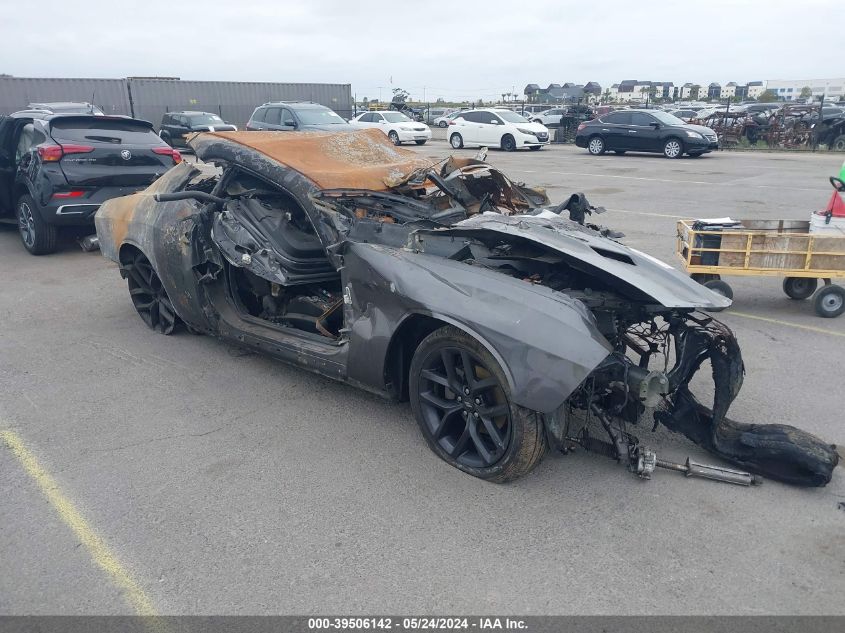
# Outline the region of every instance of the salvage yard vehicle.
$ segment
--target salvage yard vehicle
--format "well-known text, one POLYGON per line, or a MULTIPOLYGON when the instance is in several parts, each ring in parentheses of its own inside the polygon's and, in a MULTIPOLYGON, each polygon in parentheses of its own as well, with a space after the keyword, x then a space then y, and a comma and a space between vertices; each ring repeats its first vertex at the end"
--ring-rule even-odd
POLYGON ((65 226, 89 226, 93 224, 94 214, 104 201, 143 189, 181 160, 181 155, 157 137, 150 122, 119 116, 35 113, 25 111, 0 119, 0 214, 15 213, 23 246, 33 255, 49 254, 55 250, 59 228, 65 226))
POLYGON ((461 111, 455 111, 448 114, 435 118, 432 125, 442 128, 448 127, 449 123, 463 112, 461 111))
MULTIPOLYGON (((609 230, 586 222, 586 215, 600 211, 576 193, 554 207, 544 192, 513 181, 480 158, 452 157, 437 162, 391 144, 378 129, 348 133, 203 133, 188 141, 202 163, 179 165, 143 192, 107 202, 95 215, 102 255, 118 263, 135 308, 147 327, 170 335, 184 325, 193 332, 210 334, 315 373, 400 400, 408 400, 425 441, 441 459, 469 474, 499 483, 531 472, 549 447, 564 450, 576 445, 617 458, 643 479, 659 466, 701 474, 700 466, 668 464, 643 446, 631 429, 650 417, 718 455, 762 475, 801 485, 825 485, 838 459, 836 451, 816 437, 784 424, 749 425, 725 416, 742 383, 744 366, 736 339, 727 327, 698 310, 728 306, 730 302, 656 259, 618 243, 609 230), (716 388, 713 410, 698 402, 688 385, 704 360, 711 364, 716 388), (606 442, 589 431, 591 424, 607 436, 606 442)), ((706 476, 747 484, 751 476, 715 467, 706 476)))
POLYGON ((237 131, 237 127, 224 121, 221 117, 216 114, 198 111, 167 112, 162 118, 159 135, 162 139, 172 147, 187 148, 186 140, 191 134, 202 131, 237 131))
POLYGON ((318 130, 340 131, 352 129, 346 120, 332 110, 320 104, 308 102, 282 101, 280 102, 268 102, 256 108, 246 125, 246 129, 254 131, 264 130, 287 131, 318 130))
POLYGON ((354 128, 360 129, 373 128, 382 131, 394 145, 400 145, 404 142, 414 142, 418 145, 424 145, 432 136, 430 128, 423 123, 415 121, 404 114, 396 111, 374 111, 361 114, 351 120, 350 125, 354 128))
POLYGON ((549 144, 550 140, 548 129, 539 123, 529 121, 523 116, 507 109, 476 109, 462 112, 450 122, 447 134, 450 145, 455 149, 466 147, 479 147, 483 146, 498 147, 505 151, 512 151, 526 147, 536 151, 549 144))
POLYGON ((609 149, 620 155, 630 151, 663 153, 665 157, 673 159, 681 158, 685 153, 692 157, 697 157, 719 148, 718 135, 712 130, 704 126, 689 124, 669 113, 653 110, 632 109, 612 112, 593 120, 581 123, 578 127, 575 142, 578 147, 587 148, 592 155, 602 155, 609 149))

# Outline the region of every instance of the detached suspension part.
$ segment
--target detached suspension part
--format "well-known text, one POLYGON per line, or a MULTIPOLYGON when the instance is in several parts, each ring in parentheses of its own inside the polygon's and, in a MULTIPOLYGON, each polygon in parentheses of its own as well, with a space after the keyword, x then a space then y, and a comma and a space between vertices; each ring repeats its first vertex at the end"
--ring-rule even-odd
POLYGON ((658 459, 655 452, 641 446, 635 436, 613 428, 611 421, 599 407, 593 405, 592 411, 598 417, 611 439, 612 443, 591 437, 586 427, 582 428, 577 437, 569 437, 568 440, 591 452, 601 454, 621 462, 626 458, 628 469, 642 479, 648 480, 656 467, 684 473, 688 477, 697 477, 746 486, 762 484, 762 479, 748 472, 712 465, 697 463, 688 458, 684 464, 658 459))

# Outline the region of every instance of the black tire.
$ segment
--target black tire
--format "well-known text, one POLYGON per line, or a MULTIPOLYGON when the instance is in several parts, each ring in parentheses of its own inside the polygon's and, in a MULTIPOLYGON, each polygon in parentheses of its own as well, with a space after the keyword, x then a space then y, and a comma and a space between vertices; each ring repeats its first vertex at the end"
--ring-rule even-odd
POLYGON ((683 142, 679 139, 675 137, 670 137, 664 142, 663 153, 666 158, 673 159, 677 159, 682 157, 684 153, 684 149, 683 142))
POLYGON ((491 482, 501 483, 515 479, 528 473, 539 463, 545 453, 546 443, 542 422, 538 413, 513 404, 510 399, 509 387, 503 371, 493 356, 477 340, 455 327, 447 326, 434 331, 420 343, 411 361, 409 387, 411 407, 423 435, 432 451, 449 464, 469 474, 491 482), (469 374, 463 371, 468 364, 471 368, 469 374))
POLYGON ((443 128, 449 127, 448 126, 448 122, 446 121, 442 121, 438 124, 438 127, 443 128))
POLYGON ((148 327, 164 335, 171 335, 175 330, 177 325, 181 322, 165 289, 152 265, 144 254, 136 250, 122 267, 127 280, 130 297, 137 312, 148 327))
MULTIPOLYGON (((703 285, 708 289, 729 299, 733 300, 733 292, 731 287, 725 282, 719 279, 712 279, 707 281, 703 285)), ((727 308, 721 307, 719 308, 706 308, 706 311, 711 312, 721 312, 727 308)))
POLYGON ((514 137, 509 134, 505 134, 502 138, 500 142, 500 146, 502 150, 508 152, 515 151, 517 147, 514 137))
POLYGON ((617 155, 625 155, 626 151, 627 150, 614 150, 614 153, 617 155))
POLYGON ((401 141, 400 140, 397 132, 393 130, 391 130, 388 134, 388 138, 393 144, 397 146, 401 145, 401 141))
POLYGON ((459 133, 455 133, 450 136, 450 144, 453 149, 459 149, 463 148, 463 141, 461 136, 459 133))
POLYGON ((28 195, 23 195, 17 201, 16 210, 19 232, 23 245, 30 254, 38 256, 52 253, 56 251, 58 231, 55 226, 45 222, 34 200, 28 195))
POLYGON ((588 139, 587 146, 589 153, 595 156, 602 155, 606 152, 606 146, 602 136, 594 135, 588 139))
POLYGON ((816 294, 813 299, 813 306, 815 311, 818 316, 826 318, 832 318, 840 316, 845 310, 845 288, 834 284, 823 286, 816 294))
POLYGON ((783 280, 783 290, 790 299, 797 300, 804 300, 813 295, 817 288, 818 284, 818 280, 814 278, 788 277, 783 280))
POLYGON ((830 150, 834 151, 845 152, 845 134, 843 134, 838 136, 834 139, 830 145, 830 150))
POLYGON ((541 145, 538 145, 534 146, 530 146, 529 149, 533 151, 537 151, 541 150, 543 146, 541 145))
POLYGON ((427 141, 425 140, 416 140, 415 143, 420 146, 425 145, 427 141))

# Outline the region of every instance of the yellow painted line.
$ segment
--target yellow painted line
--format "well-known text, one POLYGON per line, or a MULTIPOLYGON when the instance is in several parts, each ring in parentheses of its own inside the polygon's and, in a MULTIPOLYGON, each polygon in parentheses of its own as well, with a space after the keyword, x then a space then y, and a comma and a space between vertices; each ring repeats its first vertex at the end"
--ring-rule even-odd
POLYGON ((829 330, 822 328, 794 323, 786 321, 739 312, 733 311, 729 311, 724 314, 727 316, 731 315, 756 320, 772 323, 798 329, 824 334, 841 337, 845 337, 845 333, 829 330))
POLYGON ((150 599, 134 580, 105 542, 99 537, 69 499, 62 493, 57 483, 49 473, 44 469, 15 432, 3 429, 0 433, 0 438, 9 448, 21 464, 26 472, 37 484, 41 491, 66 525, 73 531, 78 539, 86 548, 94 561, 112 580, 122 591, 125 598, 139 616, 154 616, 158 615, 150 599))

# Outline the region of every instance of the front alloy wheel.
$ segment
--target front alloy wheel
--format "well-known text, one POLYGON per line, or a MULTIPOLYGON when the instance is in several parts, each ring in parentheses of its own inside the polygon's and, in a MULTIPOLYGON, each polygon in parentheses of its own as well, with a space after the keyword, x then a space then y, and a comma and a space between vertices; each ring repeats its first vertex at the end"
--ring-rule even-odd
POLYGON ((542 458, 545 448, 545 439, 539 415, 510 403, 509 387, 499 364, 481 344, 461 330, 447 325, 425 338, 415 353, 411 365, 409 390, 412 408, 420 428, 430 447, 444 460, 460 469, 483 479, 501 482, 516 478, 530 471, 542 458))
POLYGON ((401 142, 398 135, 396 131, 390 131, 388 135, 389 140, 395 145, 399 146, 401 142))
POLYGON ((590 139, 588 145, 588 151, 593 155, 602 155, 605 151, 605 143, 601 137, 596 136, 590 139))
POLYGON ((683 148, 681 143, 678 139, 670 138, 665 142, 663 150, 664 155, 668 158, 672 159, 679 158, 683 153, 683 148))

